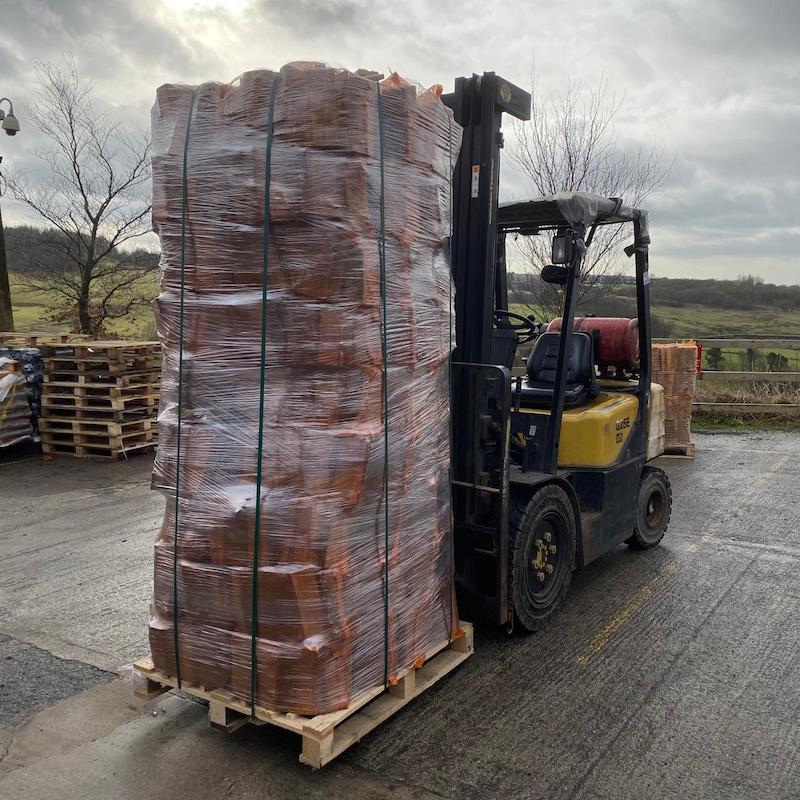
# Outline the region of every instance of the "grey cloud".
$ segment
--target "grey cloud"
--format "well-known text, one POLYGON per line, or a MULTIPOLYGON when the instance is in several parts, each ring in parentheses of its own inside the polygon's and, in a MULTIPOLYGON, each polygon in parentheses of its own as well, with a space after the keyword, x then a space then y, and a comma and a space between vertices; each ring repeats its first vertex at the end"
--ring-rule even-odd
POLYGON ((353 0, 279 0, 276 2, 264 2, 259 5, 265 14, 287 30, 300 35, 316 35, 322 33, 356 33, 370 28, 377 5, 373 3, 353 0))
MULTIPOLYGON (((425 84, 440 82, 448 89, 457 75, 492 69, 521 86, 527 85, 534 53, 542 88, 558 93, 569 77, 592 86, 605 73, 611 91, 626 97, 616 121, 621 146, 630 149, 657 143, 669 158, 678 154, 667 185, 648 202, 653 212, 654 262, 658 262, 657 244, 668 268, 680 273, 699 256, 707 268, 724 272, 724 259, 737 264, 755 262, 765 275, 780 273, 785 281, 800 279, 785 266, 798 247, 795 211, 800 205, 800 148, 795 144, 800 123, 800 4, 792 0, 647 0, 574 3, 569 0, 511 0, 490 5, 481 0, 417 0, 389 5, 363 0, 252 0, 240 4, 202 3, 183 13, 156 1, 5 0, 0 48, 0 75, 9 81, 15 102, 24 107, 30 91, 33 59, 57 60, 63 51, 72 51, 83 75, 95 79, 99 101, 138 124, 145 122, 156 86, 166 81, 226 80, 248 68, 279 66, 289 60, 316 58, 352 68, 394 69, 425 84)), ((505 159, 501 192, 504 199, 522 199, 531 193, 526 182, 505 159)), ((24 139, 0 144, 13 163, 29 165, 37 134, 29 129, 24 139)), ((509 143, 515 133, 506 125, 509 143)))
POLYGON ((94 63, 97 68, 96 75, 102 76, 104 70, 113 72, 115 63, 133 60, 141 66, 160 62, 189 63, 193 58, 192 52, 175 32, 156 22, 148 12, 148 7, 138 3, 67 0, 47 3, 9 0, 4 16, 12 20, 16 32, 14 38, 31 59, 38 59, 72 49, 81 62, 94 63))

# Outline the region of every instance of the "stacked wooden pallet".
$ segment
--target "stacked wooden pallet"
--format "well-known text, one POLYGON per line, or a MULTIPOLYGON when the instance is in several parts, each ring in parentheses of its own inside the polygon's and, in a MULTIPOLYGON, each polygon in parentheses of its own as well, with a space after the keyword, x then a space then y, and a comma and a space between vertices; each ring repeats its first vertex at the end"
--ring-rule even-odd
POLYGON ((115 459, 134 453, 152 451, 157 441, 156 420, 158 409, 161 357, 159 343, 153 342, 86 341, 79 344, 40 345, 44 359, 44 377, 42 395, 42 413, 39 425, 44 453, 115 459))
POLYGON ((88 340, 90 336, 83 334, 57 333, 45 332, 30 332, 0 331, 0 345, 12 347, 34 347, 40 344, 52 344, 59 343, 80 342, 88 340))

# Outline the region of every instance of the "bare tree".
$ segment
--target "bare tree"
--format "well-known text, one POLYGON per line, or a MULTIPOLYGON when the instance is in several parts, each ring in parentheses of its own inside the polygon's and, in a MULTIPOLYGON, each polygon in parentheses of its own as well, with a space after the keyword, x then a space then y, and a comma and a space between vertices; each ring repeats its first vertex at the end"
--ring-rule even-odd
POLYGON ((51 63, 37 63, 37 97, 29 113, 32 123, 49 139, 49 146, 35 153, 47 168, 36 180, 29 175, 12 175, 7 182, 14 197, 36 213, 44 224, 43 247, 32 249, 32 262, 18 280, 19 289, 44 292, 57 298, 50 310, 52 319, 71 320, 80 332, 99 335, 107 321, 124 316, 137 306, 149 302, 145 277, 158 267, 154 258, 143 258, 141 249, 131 257, 123 246, 151 231, 148 183, 150 176, 150 146, 147 134, 131 134, 92 104, 92 84, 80 80, 74 61, 68 58, 63 69, 51 63))
MULTIPOLYGON (((608 197, 621 197, 629 205, 638 205, 663 185, 673 164, 665 164, 663 151, 654 147, 627 152, 620 146, 613 122, 625 99, 609 96, 607 80, 603 76, 596 87, 582 88, 571 80, 562 96, 542 96, 535 75, 532 79, 532 108, 530 122, 516 124, 516 140, 511 149, 511 157, 529 180, 535 195, 546 196, 563 191, 589 191, 608 197)), ((622 226, 598 227, 585 260, 577 301, 596 301, 608 293, 623 270, 621 251, 626 233, 622 226)), ((521 237, 518 243, 529 270, 537 274, 550 260, 551 236, 521 237)), ((535 279, 536 304, 547 312, 557 312, 561 307, 561 289, 535 279)))

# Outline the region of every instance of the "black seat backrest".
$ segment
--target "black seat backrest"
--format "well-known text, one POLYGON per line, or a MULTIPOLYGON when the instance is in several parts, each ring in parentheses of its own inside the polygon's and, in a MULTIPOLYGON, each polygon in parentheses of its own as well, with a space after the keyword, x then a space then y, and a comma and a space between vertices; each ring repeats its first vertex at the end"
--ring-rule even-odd
MULTIPOLYGON (((538 388, 552 389, 555 383, 560 332, 548 332, 540 335, 527 361, 528 386, 538 388)), ((591 334, 584 332, 572 332, 568 348, 568 363, 566 383, 566 389, 583 386, 589 389, 596 383, 595 377, 593 351, 593 340, 591 334)))

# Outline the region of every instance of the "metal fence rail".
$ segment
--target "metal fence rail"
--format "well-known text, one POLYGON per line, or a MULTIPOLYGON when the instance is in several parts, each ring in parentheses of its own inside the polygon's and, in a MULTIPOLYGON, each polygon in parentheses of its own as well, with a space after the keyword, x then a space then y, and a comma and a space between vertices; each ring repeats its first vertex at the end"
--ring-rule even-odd
MULTIPOLYGON (((728 337, 698 337, 694 340, 702 347, 704 354, 710 349, 757 351, 791 350, 800 352, 800 336, 789 336, 775 337, 765 336, 748 338, 728 337)), ((698 375, 698 380, 717 382, 746 382, 779 384, 784 383, 800 383, 800 370, 753 370, 751 361, 751 370, 728 370, 704 368, 698 375)), ((661 338, 652 340, 659 343, 673 342, 677 340, 661 338)), ((796 357, 792 356, 792 362, 796 357)))
POLYGON ((732 348, 751 350, 774 350, 778 349, 789 350, 800 350, 800 337, 776 338, 712 338, 700 337, 696 339, 702 346, 704 350, 715 348, 723 349, 732 348))
POLYGON ((800 414, 800 404, 775 404, 712 402, 692 402, 692 410, 709 412, 743 414, 753 414, 777 416, 794 416, 800 414))
MULTIPOLYGON (((765 336, 748 338, 728 337, 699 337, 695 339, 702 347, 704 353, 715 348, 722 350, 769 351, 800 351, 800 336, 790 336, 774 337, 765 336)), ((800 414, 800 403, 723 402, 695 401, 692 405, 694 411, 701 412, 723 414, 799 418, 800 414)), ((716 370, 704 368, 697 376, 697 381, 716 383, 745 383, 777 385, 792 384, 800 384, 800 371, 760 371, 752 370, 753 358, 750 361, 751 371, 716 370)), ((676 340, 660 339, 653 341, 667 342, 676 340)), ((791 355, 792 365, 797 357, 791 355)))
POLYGON ((697 376, 698 380, 702 380, 708 382, 750 382, 773 383, 800 383, 800 372, 749 372, 714 370, 704 370, 697 376))

